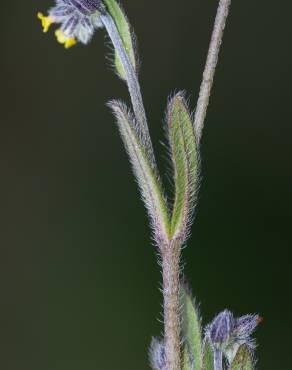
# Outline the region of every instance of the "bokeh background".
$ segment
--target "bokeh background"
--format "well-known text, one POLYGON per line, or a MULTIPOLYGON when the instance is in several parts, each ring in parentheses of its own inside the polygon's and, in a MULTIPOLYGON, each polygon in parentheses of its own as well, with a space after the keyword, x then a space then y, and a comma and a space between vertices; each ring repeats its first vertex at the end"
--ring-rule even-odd
MULTIPOLYGON (((36 16, 38 10, 46 11, 53 1, 1 1, 0 43, 0 85, 1 97, 0 154, 1 276, 1 368, 8 370, 148 370, 147 349, 152 335, 159 335, 162 329, 161 318, 160 271, 156 264, 156 252, 150 240, 147 218, 112 116, 105 103, 116 96, 129 101, 125 87, 112 72, 108 58, 112 55, 103 31, 98 32, 88 47, 78 46, 66 51, 56 43, 53 34, 43 34, 36 16)), ((291 200, 291 136, 292 132, 291 115, 291 3, 266 0, 234 1, 226 32, 202 143, 203 166, 200 199, 190 241, 183 255, 186 274, 200 303, 205 323, 226 306, 239 315, 256 311, 265 318, 257 333, 259 369, 291 370, 291 200)), ((142 62, 140 78, 149 119, 149 124, 161 171, 165 174, 167 166, 162 121, 168 95, 175 89, 186 89, 194 106, 198 92, 217 4, 217 0, 122 0, 138 37, 140 56, 142 62)))

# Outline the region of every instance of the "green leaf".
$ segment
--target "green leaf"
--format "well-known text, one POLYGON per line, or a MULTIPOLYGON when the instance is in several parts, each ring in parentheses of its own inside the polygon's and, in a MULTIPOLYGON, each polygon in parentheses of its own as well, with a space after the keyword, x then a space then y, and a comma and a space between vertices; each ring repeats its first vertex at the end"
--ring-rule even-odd
POLYGON ((160 241, 169 239, 169 221, 168 210, 166 202, 158 175, 155 170, 155 165, 151 162, 151 158, 149 157, 141 140, 137 135, 138 131, 136 127, 134 118, 125 105, 118 101, 113 101, 108 104, 112 109, 115 115, 121 136, 131 161, 136 178, 145 204, 151 219, 155 238, 160 241))
POLYGON ((242 345, 238 350, 234 359, 229 369, 230 370, 253 370, 254 366, 253 362, 252 355, 249 349, 246 345, 242 345))
POLYGON ((204 340, 203 349, 203 359, 202 370, 214 370, 214 356, 212 348, 210 343, 208 339, 206 339, 204 340))
POLYGON ((181 287, 181 292, 182 319, 182 336, 185 341, 188 352, 191 359, 192 369, 195 370, 201 370, 202 366, 202 337, 201 320, 193 299, 190 294, 185 287, 181 287))
MULTIPOLYGON (((119 4, 116 0, 103 0, 106 6, 116 25, 123 44, 130 61, 131 62, 136 73, 138 68, 137 63, 135 49, 135 39, 131 30, 129 22, 124 12, 119 4)), ((117 53, 115 53, 115 66, 118 74, 121 79, 125 80, 126 78, 124 69, 121 61, 117 53)))
POLYGON ((188 349, 185 347, 184 346, 183 355, 183 363, 182 370, 193 370, 192 367, 188 349))
POLYGON ((198 178, 199 164, 199 158, 196 141, 194 133, 192 119, 185 100, 182 93, 177 93, 170 101, 167 116, 169 141, 174 172, 175 194, 175 199, 173 209, 171 224, 171 234, 173 238, 181 237, 183 243, 187 236, 188 229, 194 206, 194 198, 198 178))

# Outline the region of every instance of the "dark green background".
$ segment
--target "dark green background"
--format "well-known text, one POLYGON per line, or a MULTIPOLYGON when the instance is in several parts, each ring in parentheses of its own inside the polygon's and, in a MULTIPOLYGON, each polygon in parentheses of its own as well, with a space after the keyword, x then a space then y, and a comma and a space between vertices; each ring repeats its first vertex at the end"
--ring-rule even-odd
MULTIPOLYGON (((105 103, 114 96, 129 100, 125 87, 113 74, 105 57, 111 55, 108 39, 104 47, 104 31, 98 32, 88 47, 78 46, 67 52, 54 41, 53 32, 43 35, 35 12, 51 7, 52 1, 1 1, 0 42, 1 106, 0 117, 1 225, 0 242, 2 251, 1 336, 0 367, 6 370, 147 370, 147 348, 152 335, 159 335, 162 329, 161 318, 160 272, 156 264, 155 248, 151 244, 146 216, 112 117, 105 103)), ((260 0, 234 1, 222 51, 202 144, 203 166, 200 199, 190 241, 184 253, 185 272, 201 305, 205 323, 226 306, 239 315, 257 311, 265 318, 256 335, 260 344, 258 368, 264 370, 291 370, 291 191, 291 63, 291 2, 260 0)), ((160 142, 164 140, 162 121, 168 95, 177 88, 189 91, 193 107, 197 96, 217 2, 213 0, 122 0, 138 37, 142 65, 140 77, 152 136, 162 172, 166 173, 166 154, 160 142)))

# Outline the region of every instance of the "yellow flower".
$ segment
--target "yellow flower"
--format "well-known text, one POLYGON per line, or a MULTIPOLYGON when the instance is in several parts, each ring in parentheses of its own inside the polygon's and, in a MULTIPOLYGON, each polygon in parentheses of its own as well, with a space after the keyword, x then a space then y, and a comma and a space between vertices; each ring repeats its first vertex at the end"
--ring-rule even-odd
POLYGON ((101 11, 105 10, 102 0, 55 0, 55 6, 49 9, 47 16, 40 12, 36 14, 41 22, 43 28, 43 32, 47 33, 53 23, 60 25, 55 33, 58 42, 62 44, 67 50, 73 46, 78 42, 85 44, 88 44, 92 37, 96 29, 104 27, 100 17, 101 11))
POLYGON ((44 33, 48 32, 48 31, 50 27, 54 22, 54 18, 51 16, 44 16, 43 13, 39 12, 38 12, 37 16, 41 21, 44 33))
POLYGON ((77 42, 75 38, 66 36, 62 31, 63 30, 59 29, 55 31, 55 34, 58 42, 65 45, 63 46, 67 49, 75 45, 76 45, 77 42))

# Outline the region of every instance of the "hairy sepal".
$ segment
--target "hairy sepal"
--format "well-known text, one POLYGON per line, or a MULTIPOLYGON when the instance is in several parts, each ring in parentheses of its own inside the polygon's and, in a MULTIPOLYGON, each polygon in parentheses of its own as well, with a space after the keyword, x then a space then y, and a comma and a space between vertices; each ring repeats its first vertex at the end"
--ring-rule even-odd
POLYGON ((127 152, 130 158, 135 176, 137 180, 142 196, 150 217, 156 243, 160 246, 166 243, 169 239, 169 219, 168 210, 165 197, 162 188, 159 177, 155 169, 156 168, 155 164, 151 162, 151 158, 147 155, 147 151, 139 134, 139 129, 136 124, 133 116, 125 105, 119 101, 111 101, 109 104, 116 118, 117 124, 127 152))
MULTIPOLYGON (((127 18, 124 12, 119 4, 116 0, 103 0, 107 8, 115 23, 121 39, 126 52, 133 67, 136 73, 138 73, 138 61, 136 56, 135 43, 136 45, 134 33, 132 32, 131 27, 127 18)), ((126 74, 124 69, 123 64, 117 52, 115 52, 115 57, 114 64, 118 75, 122 80, 126 81, 126 74)))
POLYGON ((193 370, 202 370, 202 335, 201 320, 198 309, 196 306, 194 298, 191 296, 191 292, 187 286, 181 286, 181 321, 182 339, 185 344, 185 349, 187 352, 188 357, 184 356, 188 367, 193 370))
POLYGON ((199 155, 192 122, 192 118, 190 113, 183 93, 181 92, 170 99, 167 112, 167 127, 171 158, 173 166, 174 175, 175 197, 173 208, 171 223, 171 234, 172 238, 180 238, 183 244, 188 237, 188 228, 191 221, 195 203, 195 196, 199 172, 199 155))
POLYGON ((238 350, 234 359, 232 363, 229 368, 229 370, 254 370, 254 363, 252 353, 247 345, 242 345, 238 350))
POLYGON ((151 344, 149 349, 149 353, 150 367, 151 365, 152 370, 167 370, 167 366, 165 353, 165 349, 164 342, 154 337, 155 338, 152 338, 151 344))

